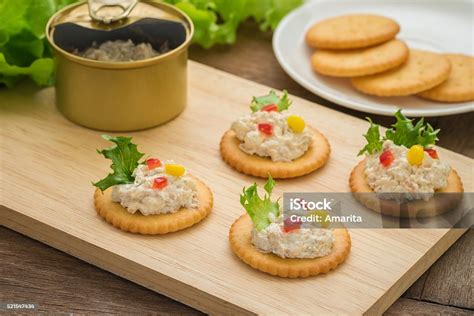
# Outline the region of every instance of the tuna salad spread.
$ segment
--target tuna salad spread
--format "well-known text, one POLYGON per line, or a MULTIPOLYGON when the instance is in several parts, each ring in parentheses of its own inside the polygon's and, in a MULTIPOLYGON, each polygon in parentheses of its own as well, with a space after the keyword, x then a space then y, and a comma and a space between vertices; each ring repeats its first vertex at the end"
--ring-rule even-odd
POLYGON ((283 258, 313 258, 325 256, 331 253, 335 238, 332 230, 323 228, 305 228, 301 227, 300 223, 293 223, 288 220, 283 220, 283 215, 280 211, 280 206, 278 201, 275 202, 271 201, 271 194, 275 185, 275 181, 270 176, 264 187, 266 193, 263 199, 258 194, 256 184, 244 189, 243 193, 240 198, 241 205, 245 208, 253 223, 253 227, 251 235, 251 242, 258 250, 264 253, 272 253, 283 258))
POLYGON ((395 115, 397 119, 397 123, 387 130, 385 136, 381 138, 378 125, 369 120, 371 125, 365 137, 369 143, 358 154, 366 153, 365 173, 368 184, 377 195, 382 198, 401 200, 413 200, 420 199, 429 200, 436 190, 446 187, 448 183, 448 177, 452 168, 446 163, 440 160, 434 146, 439 130, 435 130, 428 124, 424 125, 423 118, 415 125, 399 111, 395 115))
POLYGON ((134 183, 128 184, 122 184, 114 186, 112 194, 112 200, 119 203, 131 213, 139 211, 144 215, 171 213, 177 212, 181 208, 197 208, 197 192, 195 182, 188 176, 184 173, 178 176, 169 174, 169 168, 182 168, 171 161, 165 161, 157 166, 156 159, 148 159, 146 164, 139 165, 132 174, 135 178, 134 183))
POLYGON ((137 150, 137 145, 131 142, 132 137, 114 137, 103 135, 104 139, 112 142, 116 145, 97 152, 113 162, 111 166, 113 172, 103 179, 93 184, 102 191, 112 188, 112 201, 120 203, 129 213, 139 212, 144 215, 175 213, 181 208, 197 208, 198 198, 196 183, 187 173, 185 167, 172 161, 161 161, 155 158, 150 158, 142 162, 139 160, 145 155, 137 150))
POLYGON ((411 164, 408 159, 408 155, 409 149, 403 146, 394 145, 392 141, 388 140, 383 143, 382 153, 378 154, 368 155, 366 162, 365 171, 369 185, 375 192, 386 193, 402 194, 403 198, 410 200, 422 198, 428 200, 436 190, 447 186, 447 180, 451 169, 449 165, 431 156, 428 152, 421 149, 422 160, 420 164, 411 164), (386 156, 390 155, 391 163, 386 166, 380 162, 381 155, 386 156))
POLYGON ((136 44, 130 39, 126 41, 123 40, 107 41, 99 45, 95 42, 93 42, 92 46, 81 52, 76 49, 73 53, 81 57, 94 60, 108 62, 125 62, 141 60, 152 58, 160 55, 169 51, 168 45, 166 41, 160 48, 160 52, 155 50, 150 43, 140 43, 136 44))
POLYGON ((260 251, 266 253, 272 253, 283 258, 313 258, 325 256, 331 253, 334 240, 333 230, 321 228, 287 228, 292 226, 288 224, 285 225, 282 216, 273 220, 271 224, 259 232, 254 228, 252 232, 252 244, 260 251))
POLYGON ((268 157, 273 161, 289 162, 302 156, 308 149, 312 141, 312 133, 306 126, 304 120, 299 116, 289 113, 287 110, 291 103, 285 90, 283 97, 279 98, 273 90, 270 94, 262 97, 254 97, 251 107, 252 113, 242 117, 235 121, 231 126, 231 130, 235 132, 237 138, 241 141, 240 148, 243 151, 251 155, 257 155, 261 157, 268 157))

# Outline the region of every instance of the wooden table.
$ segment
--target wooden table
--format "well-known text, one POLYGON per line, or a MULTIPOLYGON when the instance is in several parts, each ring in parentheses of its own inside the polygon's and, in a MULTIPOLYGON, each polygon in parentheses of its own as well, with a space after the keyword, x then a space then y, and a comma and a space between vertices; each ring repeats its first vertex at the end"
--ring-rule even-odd
MULTIPOLYGON (((23 236, 4 227, 0 227, 0 253, 2 272, 0 276, 0 303, 35 303, 39 311, 50 313, 119 313, 200 314, 200 312, 79 260, 43 244, 23 236)), ((471 229, 453 245, 404 295, 389 308, 386 314, 417 313, 422 312, 426 314, 472 314, 474 309, 473 293, 474 281, 474 233, 471 229)), ((230 47, 217 47, 210 50, 204 50, 198 47, 192 47, 190 53, 191 59, 260 83, 279 89, 288 89, 290 93, 358 117, 366 117, 364 113, 349 110, 322 99, 305 90, 284 73, 276 61, 271 48, 271 33, 260 33, 254 23, 248 21, 240 30, 237 44, 230 47)), ((429 119, 430 124, 442 129, 440 145, 470 157, 474 157, 474 113, 429 119)), ((370 115, 377 121, 389 126, 392 119, 379 116, 370 115)))

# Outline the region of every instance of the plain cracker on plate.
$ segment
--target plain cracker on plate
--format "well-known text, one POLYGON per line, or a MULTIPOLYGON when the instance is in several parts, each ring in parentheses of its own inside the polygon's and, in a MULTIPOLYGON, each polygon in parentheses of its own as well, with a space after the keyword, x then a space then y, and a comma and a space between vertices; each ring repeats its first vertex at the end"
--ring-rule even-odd
POLYGON ((182 208, 175 213, 160 214, 152 215, 143 215, 138 211, 135 213, 130 213, 123 207, 119 203, 112 201, 111 195, 113 189, 109 188, 103 192, 96 188, 94 196, 94 202, 97 213, 109 223, 122 230, 128 232, 150 235, 164 234, 181 230, 194 225, 204 219, 211 211, 213 204, 213 196, 211 190, 201 181, 194 177, 196 184, 198 195, 198 209, 188 209, 182 208))
POLYGON ((451 68, 449 60, 442 55, 425 51, 415 50, 410 50, 409 57, 407 61, 402 65, 396 68, 377 74, 351 78, 352 85, 358 90, 367 94, 379 96, 403 96, 415 94, 433 87, 440 84, 448 78, 451 68))
POLYGON ((280 179, 298 177, 312 172, 320 168, 326 163, 329 158, 330 152, 330 147, 329 143, 323 134, 313 128, 309 128, 313 131, 313 141, 304 155, 290 162, 275 162, 268 158, 248 154, 241 150, 239 146, 241 142, 232 130, 228 130, 223 136, 220 143, 220 150, 222 158, 231 166, 241 172, 250 175, 263 178, 267 178, 270 173, 273 178, 280 179))
POLYGON ((234 222, 230 229, 229 240, 231 248, 236 255, 244 262, 253 268, 269 274, 281 277, 294 278, 303 278, 329 272, 330 270, 334 269, 345 261, 349 254, 351 247, 351 239, 347 229, 343 228, 333 230, 335 237, 332 252, 328 255, 323 257, 311 259, 287 258, 283 258, 271 253, 262 253, 251 243, 251 232, 253 228, 253 224, 248 214, 244 214, 234 222))
POLYGON ((400 204, 393 200, 379 199, 367 182, 365 171, 365 159, 355 167, 351 173, 349 181, 351 190, 357 200, 370 209, 379 213, 395 217, 420 218, 437 216, 446 212, 452 209, 461 201, 463 192, 463 185, 461 180, 456 171, 452 169, 448 177, 448 183, 447 187, 436 191, 435 195, 428 201, 421 200, 417 200, 400 204))
POLYGON ((311 58, 311 63, 314 70, 318 73, 325 75, 337 77, 350 77, 361 76, 379 73, 399 66, 408 59, 408 48, 405 43, 399 40, 394 39, 379 45, 366 48, 348 50, 333 50, 317 49, 311 58))
POLYGON ((377 15, 365 14, 355 14, 353 15, 344 15, 326 19, 315 24, 306 32, 306 41, 308 45, 315 48, 334 49, 352 49, 366 47, 382 43, 394 38, 400 29, 399 25, 393 20, 389 18, 377 15))
POLYGON ((474 100, 474 57, 460 54, 444 54, 450 60, 452 68, 451 67, 451 72, 447 80, 441 84, 429 90, 421 92, 419 96, 426 99, 443 102, 465 102, 474 100))

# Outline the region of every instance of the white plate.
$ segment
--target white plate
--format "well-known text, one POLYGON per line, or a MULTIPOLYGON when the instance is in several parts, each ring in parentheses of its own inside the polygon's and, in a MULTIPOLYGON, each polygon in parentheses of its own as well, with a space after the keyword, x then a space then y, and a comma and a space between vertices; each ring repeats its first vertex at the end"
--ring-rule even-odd
POLYGON ((317 75, 311 70, 310 57, 312 51, 305 43, 304 38, 306 30, 316 22, 328 17, 351 13, 371 13, 383 15, 395 19, 401 26, 401 31, 397 36, 406 42, 410 47, 439 52, 461 53, 474 56, 473 38, 474 2, 467 0, 423 1, 419 0, 403 1, 330 1, 311 1, 292 12, 281 21, 273 37, 273 50, 281 66, 293 79, 310 91, 324 98, 343 106, 365 112, 386 115, 391 115, 399 108, 404 109, 404 113, 409 116, 440 116, 474 111, 474 102, 456 103, 452 104, 431 102, 413 96, 407 97, 393 97, 385 98, 368 96, 358 92, 351 86, 348 79, 333 78, 317 75))

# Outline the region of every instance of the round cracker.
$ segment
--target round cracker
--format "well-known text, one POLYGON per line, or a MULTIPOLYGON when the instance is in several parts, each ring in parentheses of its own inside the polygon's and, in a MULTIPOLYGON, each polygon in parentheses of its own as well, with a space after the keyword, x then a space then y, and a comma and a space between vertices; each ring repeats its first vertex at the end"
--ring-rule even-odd
POLYGON ((461 180, 456 171, 452 169, 448 177, 448 185, 444 188, 436 191, 436 193, 429 201, 418 200, 402 203, 401 204, 393 200, 379 199, 367 182, 365 171, 365 158, 352 170, 349 181, 351 190, 357 200, 370 209, 382 214, 395 217, 412 218, 422 218, 438 216, 452 209, 461 201, 463 193, 463 185, 461 180))
POLYGON ((433 87, 440 84, 448 78, 451 68, 449 60, 442 55, 425 51, 415 50, 410 50, 408 60, 402 65, 394 69, 381 73, 365 76, 352 78, 351 82, 355 88, 363 93, 380 96, 403 96, 415 94, 433 87))
POLYGON ((426 99, 443 102, 465 102, 474 100, 474 57, 458 54, 445 54, 451 63, 451 72, 447 80, 441 84, 429 90, 421 92, 419 96, 426 99))
POLYGON ((316 275, 326 273, 335 268, 346 260, 349 254, 351 246, 351 239, 347 229, 343 228, 339 229, 334 229, 335 240, 332 251, 329 255, 323 257, 311 259, 287 258, 283 258, 271 253, 262 253, 251 243, 251 233, 253 224, 248 214, 244 214, 234 222, 230 229, 229 238, 231 249, 240 259, 253 268, 272 275, 291 278, 302 278, 316 275))
POLYGON ((311 127, 310 129, 313 133, 313 140, 305 154, 298 158, 290 162, 273 162, 270 158, 266 158, 255 155, 250 155, 239 149, 240 141, 232 130, 228 130, 223 136, 220 143, 220 150, 222 158, 231 166, 241 172, 250 175, 263 178, 267 178, 269 174, 276 179, 281 179, 297 177, 310 173, 322 167, 328 161, 330 153, 330 146, 328 141, 324 135, 311 127))
POLYGON ((362 76, 379 73, 399 66, 405 62, 408 58, 408 48, 404 42, 395 39, 379 45, 371 47, 351 50, 327 50, 319 49, 311 56, 311 63, 314 70, 320 74, 337 77, 349 77, 362 76))
POLYGON ((366 47, 382 43, 394 38, 401 28, 395 21, 389 18, 377 15, 363 14, 356 14, 354 15, 344 15, 326 19, 315 24, 306 32, 306 41, 308 45, 315 48, 332 49, 352 49, 366 47))
POLYGON ((193 177, 196 183, 198 198, 198 209, 190 209, 182 208, 174 213, 150 215, 144 215, 139 212, 134 213, 130 213, 123 207, 119 203, 112 201, 111 195, 113 189, 109 188, 103 192, 96 188, 94 196, 94 202, 97 213, 109 223, 123 231, 148 235, 153 235, 164 234, 181 230, 189 227, 201 221, 210 213, 213 205, 213 196, 211 190, 201 181, 193 177))

